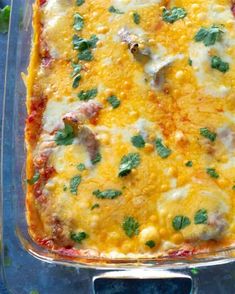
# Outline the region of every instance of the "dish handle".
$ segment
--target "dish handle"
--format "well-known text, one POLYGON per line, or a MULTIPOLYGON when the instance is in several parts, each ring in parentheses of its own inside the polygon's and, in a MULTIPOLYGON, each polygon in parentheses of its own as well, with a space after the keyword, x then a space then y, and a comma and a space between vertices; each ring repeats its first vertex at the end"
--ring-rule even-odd
POLYGON ((110 271, 99 274, 93 277, 92 284, 93 294, 111 293, 168 293, 195 294, 198 292, 197 281, 196 277, 192 277, 186 273, 167 270, 157 269, 137 269, 135 270, 128 270, 110 271))

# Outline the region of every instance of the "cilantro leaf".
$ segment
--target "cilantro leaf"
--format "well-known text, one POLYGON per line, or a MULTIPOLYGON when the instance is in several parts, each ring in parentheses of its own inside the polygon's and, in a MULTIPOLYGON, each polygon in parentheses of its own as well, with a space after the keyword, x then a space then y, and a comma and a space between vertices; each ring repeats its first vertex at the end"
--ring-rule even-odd
POLYGON ((81 163, 77 165, 77 169, 80 171, 82 171, 86 169, 85 164, 81 163))
POLYGON ((71 73, 71 77, 75 77, 78 73, 79 74, 82 68, 83 67, 79 64, 71 63, 71 64, 73 68, 73 72, 71 73))
POLYGON ((208 219, 207 210, 205 209, 202 209, 198 210, 195 214, 194 219, 194 223, 197 224, 206 224, 208 219))
POLYGON ((141 17, 140 16, 137 12, 134 12, 133 15, 133 20, 135 24, 140 24, 141 17))
POLYGON ((115 8, 114 6, 110 6, 108 10, 110 13, 120 14, 124 14, 124 12, 120 11, 120 10, 115 8))
POLYGON ((171 150, 162 143, 162 139, 158 138, 157 138, 155 143, 157 152, 160 157, 163 158, 167 158, 172 152, 171 150))
POLYGON ((93 48, 95 48, 98 41, 99 40, 97 36, 95 35, 93 35, 89 38, 91 39, 84 39, 74 34, 72 42, 73 44, 73 49, 78 50, 81 52, 88 49, 93 48))
POLYGON ((79 83, 82 77, 81 74, 76 74, 78 75, 74 77, 72 85, 73 88, 77 88, 79 85, 79 83))
POLYGON ((156 245, 155 242, 152 240, 150 240, 146 242, 146 243, 144 244, 150 248, 156 247, 154 246, 156 245))
POLYGON ((80 60, 89 61, 93 60, 93 56, 91 50, 89 49, 87 49, 83 51, 78 54, 78 57, 80 60))
POLYGON ((197 42, 203 42, 205 46, 210 46, 215 44, 216 42, 221 40, 222 39, 222 35, 224 32, 224 31, 221 26, 215 25, 214 25, 209 28, 205 28, 203 27, 198 31, 194 37, 194 40, 197 42))
POLYGON ((193 165, 193 162, 191 161, 187 161, 185 164, 185 166, 190 167, 194 166, 193 165))
POLYGON ((94 165, 99 162, 101 161, 102 157, 100 153, 97 153, 95 157, 95 159, 94 157, 91 161, 93 165, 94 165))
POLYGON ((216 133, 211 131, 207 128, 206 127, 204 128, 200 128, 200 135, 201 135, 206 138, 210 140, 212 142, 214 142, 217 136, 217 135, 216 133))
POLYGON ((228 71, 229 69, 229 63, 222 61, 222 59, 221 58, 217 56, 213 56, 211 59, 211 68, 216 69, 221 72, 224 73, 228 71))
POLYGON ((119 107, 121 102, 120 101, 116 96, 113 95, 107 98, 108 103, 109 102, 113 109, 114 109, 118 107, 119 107))
POLYGON ((80 6, 85 3, 85 0, 76 0, 77 7, 78 6, 80 6))
POLYGON ((169 9, 164 8, 163 10, 162 17, 164 21, 169 23, 173 23, 178 20, 183 18, 186 17, 187 13, 184 8, 176 7, 172 7, 174 8, 167 10, 169 9))
POLYGON ((75 232, 71 232, 70 234, 70 238, 75 242, 77 243, 81 243, 84 239, 88 238, 89 236, 88 234, 84 232, 80 232, 76 233, 75 232))
POLYGON ((92 88, 94 89, 91 89, 87 91, 83 91, 83 90, 77 95, 80 100, 83 101, 87 101, 91 99, 95 98, 98 92, 97 88, 92 88))
POLYGON ((9 24, 10 14, 11 7, 8 5, 7 4, 4 8, 0 9, 0 33, 7 33, 8 31, 9 24))
POLYGON ((70 183, 70 192, 75 195, 77 195, 77 189, 79 185, 81 182, 81 177, 80 175, 76 175, 78 176, 73 176, 75 177, 71 178, 70 183))
POLYGON ((219 178, 219 175, 214 168, 207 168, 206 170, 207 174, 211 176, 213 178, 217 178, 215 179, 219 178))
POLYGON ((40 177, 40 173, 38 172, 37 171, 31 179, 27 179, 27 183, 30 185, 32 185, 36 183, 39 179, 40 177))
POLYGON ((191 224, 191 223, 190 219, 186 216, 178 215, 179 216, 175 216, 172 222, 172 225, 175 230, 178 231, 185 228, 186 227, 191 224))
POLYGON ((128 216, 126 217, 125 217, 123 222, 122 227, 125 232, 127 236, 131 238, 132 236, 140 234, 139 233, 139 224, 133 217, 129 216, 128 216))
POLYGON ((93 206, 92 204, 91 210, 96 209, 94 208, 99 208, 101 206, 97 203, 96 202, 93 206))
POLYGON ((77 12, 74 16, 74 23, 73 28, 78 31, 82 30, 82 29, 84 26, 84 21, 82 16, 78 13, 77 12))
POLYGON ((68 125, 70 124, 65 124, 64 129, 58 130, 55 135, 55 141, 57 145, 71 145, 75 136, 72 126, 68 125))
POLYGON ((137 153, 130 153, 128 154, 123 156, 120 163, 119 172, 119 177, 122 177, 128 175, 131 171, 132 169, 137 167, 140 163, 140 155, 137 153))
POLYGON ((122 193, 122 192, 118 190, 112 189, 108 189, 103 191, 97 190, 96 189, 93 193, 97 198, 102 199, 114 199, 123 194, 122 193))
POLYGON ((135 135, 137 136, 133 136, 131 139, 132 144, 137 148, 143 148, 145 146, 145 142, 144 138, 140 135, 135 135))
POLYGON ((189 58, 188 61, 188 65, 191 66, 192 66, 192 59, 189 58))

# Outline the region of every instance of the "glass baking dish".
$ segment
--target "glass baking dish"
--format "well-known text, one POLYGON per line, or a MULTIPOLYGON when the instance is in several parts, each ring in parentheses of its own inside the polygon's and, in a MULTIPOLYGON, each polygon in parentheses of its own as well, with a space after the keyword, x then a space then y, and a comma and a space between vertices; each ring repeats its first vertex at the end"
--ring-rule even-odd
POLYGON ((190 272, 190 269, 195 268, 212 266, 223 264, 231 263, 235 261, 235 247, 228 248, 215 252, 183 257, 153 259, 105 259, 82 256, 77 257, 63 256, 39 246, 32 241, 28 233, 25 215, 25 204, 24 169, 25 157, 24 134, 24 124, 26 116, 25 97, 25 88, 21 75, 22 71, 26 73, 30 54, 32 29, 31 25, 32 15, 32 6, 33 0, 12 0, 12 11, 8 43, 7 62, 7 70, 6 74, 3 107, 3 111, 1 167, 1 199, 4 207, 3 212, 6 212, 6 207, 11 210, 11 218, 7 213, 3 214, 3 241, 8 238, 8 230, 14 229, 17 237, 21 245, 27 252, 41 261, 53 264, 61 264, 67 266, 73 266, 94 269, 97 271, 92 272, 92 276, 98 273, 97 270, 105 270, 106 274, 103 278, 167 278, 192 278, 184 274, 190 272))

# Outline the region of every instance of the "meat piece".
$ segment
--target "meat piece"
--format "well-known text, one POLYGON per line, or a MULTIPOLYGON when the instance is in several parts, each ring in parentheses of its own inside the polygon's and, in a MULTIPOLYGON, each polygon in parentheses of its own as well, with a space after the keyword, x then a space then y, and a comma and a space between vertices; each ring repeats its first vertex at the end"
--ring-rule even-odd
POLYGON ((59 218, 55 216, 56 217, 53 217, 51 222, 52 228, 52 239, 55 245, 59 246, 60 247, 72 247, 74 243, 71 239, 67 237, 64 231, 64 226, 59 218))
POLYGON ((88 119, 89 119, 93 118, 97 116, 102 107, 100 103, 93 101, 90 101, 83 103, 75 110, 65 114, 63 117, 63 121, 66 123, 77 124, 82 124, 88 119))
POLYGON ((126 28, 122 28, 118 33, 119 36, 123 42, 127 43, 131 53, 137 58, 141 57, 137 55, 151 56, 151 49, 146 46, 142 49, 139 48, 139 44, 141 43, 143 44, 147 42, 144 39, 133 33, 131 33, 131 31, 126 28))
POLYGON ((171 65, 175 60, 184 58, 183 57, 183 55, 179 54, 178 55, 172 56, 167 56, 162 58, 158 55, 152 55, 150 60, 145 66, 145 72, 152 77, 153 77, 152 86, 156 86, 160 87, 163 85, 164 81, 164 75, 165 69, 171 65))
POLYGON ((33 160, 34 164, 35 167, 40 170, 41 169, 46 167, 48 159, 53 150, 54 147, 56 147, 56 144, 54 140, 53 141, 49 141, 43 142, 39 145, 37 152, 37 154, 34 158, 33 160))
POLYGON ((235 0, 232 0, 232 3, 231 10, 235 18, 235 0))
POLYGON ((227 223, 222 213, 216 212, 217 213, 213 213, 209 214, 208 219, 207 225, 203 231, 201 233, 199 237, 201 241, 202 240, 204 241, 211 240, 219 240, 225 231, 227 226, 227 223))
POLYGON ((222 142, 228 150, 229 151, 233 151, 235 147, 235 132, 234 132, 228 127, 222 127, 224 128, 220 128, 217 132, 218 137, 222 142))
POLYGON ((91 160, 94 160, 97 154, 98 154, 99 148, 99 143, 96 137, 96 134, 89 128, 84 126, 79 133, 79 138, 81 141, 81 142, 86 148, 89 154, 91 160))

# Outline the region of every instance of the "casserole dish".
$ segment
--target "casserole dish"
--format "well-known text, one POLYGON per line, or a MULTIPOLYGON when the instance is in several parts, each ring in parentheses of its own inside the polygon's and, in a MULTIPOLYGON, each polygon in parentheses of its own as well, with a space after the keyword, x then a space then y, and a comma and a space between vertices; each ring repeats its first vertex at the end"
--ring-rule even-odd
MULTIPOLYGON (((127 270, 139 268, 145 270, 150 278, 153 273, 149 270, 154 268, 154 276, 159 272, 161 277, 162 270, 168 269, 175 270, 179 269, 184 271, 187 268, 233 262, 234 248, 230 247, 214 252, 189 256, 158 258, 139 258, 117 259, 88 257, 86 256, 71 257, 67 255, 61 255, 36 245, 31 239, 28 233, 25 215, 25 203, 24 205, 25 187, 21 185, 25 178, 24 169, 25 156, 24 149, 24 120, 26 115, 24 106, 25 92, 23 83, 19 78, 20 73, 25 72, 28 64, 31 42, 30 36, 31 34, 31 2, 28 2, 20 7, 24 7, 23 16, 20 33, 16 38, 21 41, 17 45, 17 51, 8 52, 8 71, 6 77, 6 82, 4 108, 4 115, 13 114, 13 123, 11 123, 3 117, 4 122, 3 127, 3 132, 2 173, 2 189, 3 194, 8 192, 9 186, 4 185, 6 178, 10 178, 12 182, 11 190, 12 194, 14 214, 14 222, 17 235, 25 249, 34 256, 44 261, 82 267, 101 269, 123 269, 127 270), (7 82, 9 77, 10 67, 12 67, 12 60, 16 59, 15 84, 8 85, 7 82), (15 156, 12 162, 6 161, 6 155, 10 147, 12 148, 15 156), (14 103, 10 105, 5 97, 15 96, 14 103), (6 133, 11 141, 6 141, 6 133), (16 176, 22 174, 22 177, 16 176)), ((11 21, 11 30, 18 30, 17 24, 18 18, 17 17, 11 21)), ((12 38, 12 33, 9 34, 9 48, 14 47, 16 37, 12 38)), ((128 275, 131 277, 141 275, 141 271, 133 271, 128 275)), ((14 14, 16 4, 12 1, 13 12, 14 14)), ((124 273, 121 273, 115 277, 122 277, 124 273)), ((112 277, 111 273, 108 277, 112 277)))

